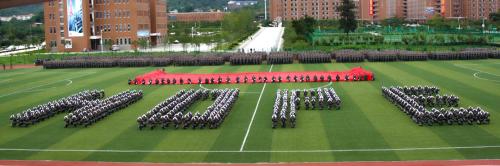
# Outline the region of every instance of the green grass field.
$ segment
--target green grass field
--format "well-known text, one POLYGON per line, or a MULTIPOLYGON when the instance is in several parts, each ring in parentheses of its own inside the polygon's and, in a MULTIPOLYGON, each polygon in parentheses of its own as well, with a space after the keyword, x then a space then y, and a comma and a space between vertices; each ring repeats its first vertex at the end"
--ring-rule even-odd
MULTIPOLYGON (((0 72, 0 159, 37 160, 117 161, 126 162, 221 162, 225 163, 286 162, 374 161, 458 159, 500 159, 500 60, 480 60, 476 61, 445 61, 337 64, 308 64, 274 65, 271 71, 297 71, 344 70, 357 66, 361 66, 376 73, 376 82, 344 82, 332 84, 342 100, 343 106, 340 111, 298 111, 297 128, 271 129, 271 116, 275 93, 278 88, 311 88, 329 85, 325 83, 309 83, 269 84, 241 85, 205 85, 206 88, 239 87, 242 93, 233 110, 219 129, 213 130, 172 130, 137 130, 136 118, 182 88, 200 88, 196 85, 182 86, 128 86, 126 82, 128 78, 154 70, 155 68, 66 69, 57 70, 27 69, 0 72), (8 119, 10 114, 20 112, 27 108, 78 92, 83 89, 103 88, 108 96, 129 89, 143 89, 145 94, 144 98, 127 109, 117 112, 89 128, 64 128, 63 114, 27 128, 11 128, 8 119), (491 124, 487 125, 442 126, 420 127, 382 97, 380 87, 393 85, 434 85, 440 87, 443 93, 459 95, 460 99, 460 106, 480 106, 491 113, 491 124)), ((267 65, 241 66, 232 66, 227 65, 211 67, 166 67, 167 72, 214 73, 220 72, 269 71, 271 66, 267 65)), ((201 111, 211 103, 202 102, 190 108, 191 111, 201 111)))

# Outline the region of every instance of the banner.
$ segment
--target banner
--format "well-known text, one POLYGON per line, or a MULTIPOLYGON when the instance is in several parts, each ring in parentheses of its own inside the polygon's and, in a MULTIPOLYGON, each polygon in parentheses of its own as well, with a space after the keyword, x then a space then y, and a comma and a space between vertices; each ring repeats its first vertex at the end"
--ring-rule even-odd
POLYGON ((440 3, 441 7, 441 14, 444 18, 445 17, 446 7, 446 0, 441 0, 441 5, 440 3))
POLYGON ((297 72, 252 72, 230 73, 217 73, 205 74, 183 73, 168 73, 162 70, 158 70, 137 76, 134 80, 130 80, 129 84, 138 85, 166 84, 159 81, 164 80, 169 80, 167 84, 209 84, 215 84, 203 81, 208 80, 214 80, 223 79, 223 82, 214 81, 215 83, 220 84, 252 83, 252 78, 255 77, 259 79, 254 83, 262 83, 266 82, 269 83, 273 82, 273 78, 275 79, 275 83, 282 82, 296 82, 295 79, 306 78, 302 81, 296 81, 299 82, 319 82, 342 81, 375 81, 374 75, 371 71, 365 70, 360 67, 356 67, 346 71, 311 71, 303 72, 305 71, 297 72), (170 80, 176 80, 179 82, 169 83, 170 80), (243 79, 247 77, 248 81, 246 83, 243 79), (260 80, 265 77, 268 80, 260 80), (228 79, 233 81, 227 82, 228 79), (241 82, 238 82, 238 77, 241 82))
POLYGON ((374 1, 373 0, 369 0, 369 15, 372 16, 374 15, 374 1))
POLYGON ((67 0, 67 19, 68 33, 69 37, 79 37, 83 36, 83 13, 82 0, 67 0))

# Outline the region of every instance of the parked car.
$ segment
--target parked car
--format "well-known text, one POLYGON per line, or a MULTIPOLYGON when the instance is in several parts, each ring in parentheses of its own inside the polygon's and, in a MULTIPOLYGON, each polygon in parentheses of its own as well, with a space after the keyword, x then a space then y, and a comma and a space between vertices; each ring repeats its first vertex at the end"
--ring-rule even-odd
POLYGON ((114 51, 119 51, 120 49, 119 45, 112 45, 112 46, 111 50, 114 51))

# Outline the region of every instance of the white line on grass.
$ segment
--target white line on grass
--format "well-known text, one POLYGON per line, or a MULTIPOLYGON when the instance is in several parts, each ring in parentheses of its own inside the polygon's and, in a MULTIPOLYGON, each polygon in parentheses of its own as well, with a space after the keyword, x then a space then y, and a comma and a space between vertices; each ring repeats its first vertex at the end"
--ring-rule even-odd
POLYGON ((496 80, 487 79, 485 78, 479 77, 479 74, 482 72, 477 72, 473 74, 474 77, 478 79, 490 81, 496 82, 500 82, 500 81, 496 80))
MULTIPOLYGON (((260 103, 262 96, 267 84, 267 83, 268 82, 264 83, 263 87, 260 93, 256 106, 254 111, 250 122, 248 127, 244 138, 240 148, 240 152, 244 151, 243 150, 248 136, 254 119, 260 103)), ((271 72, 273 67, 273 65, 272 64, 268 72, 271 72)))
POLYGON ((65 80, 69 82, 65 85, 68 86, 74 82, 70 79, 65 80))
POLYGON ((130 150, 108 149, 28 149, 6 148, 0 148, 0 151, 14 151, 37 152, 90 152, 113 153, 327 153, 338 152, 336 153, 345 152, 375 152, 398 151, 418 151, 441 150, 445 150, 468 149, 493 149, 500 148, 500 145, 488 145, 486 146, 470 146, 448 147, 431 147, 409 148, 386 148, 364 149, 335 149, 313 150, 244 150, 240 151, 234 150, 216 151, 206 150, 130 150))
MULTIPOLYGON (((259 94, 259 92, 250 92, 242 91, 244 92, 240 91, 240 94, 259 94)), ((199 84, 199 87, 202 89, 208 90, 212 90, 214 89, 210 89, 205 87, 201 84, 199 84)))
POLYGON ((16 91, 3 95, 0 96, 0 98, 1 98, 15 94, 28 92, 32 91, 37 88, 45 86, 54 84, 65 81, 67 81, 71 82, 65 85, 67 86, 72 83, 71 79, 74 79, 83 77, 89 75, 96 73, 94 72, 91 73, 87 73, 83 75, 60 80, 45 84, 40 85, 25 89, 16 91))
MULTIPOLYGON (((479 64, 454 64, 454 66, 455 66, 466 69, 475 71, 477 72, 473 74, 473 78, 474 77, 478 79, 490 81, 496 82, 500 82, 499 80, 494 80, 480 77, 479 74, 481 73, 485 73, 493 76, 500 77, 500 75, 499 75, 492 73, 487 72, 480 70, 468 67, 465 66, 470 66, 481 65, 479 64)), ((496 63, 494 64, 499 64, 497 63, 496 63)))

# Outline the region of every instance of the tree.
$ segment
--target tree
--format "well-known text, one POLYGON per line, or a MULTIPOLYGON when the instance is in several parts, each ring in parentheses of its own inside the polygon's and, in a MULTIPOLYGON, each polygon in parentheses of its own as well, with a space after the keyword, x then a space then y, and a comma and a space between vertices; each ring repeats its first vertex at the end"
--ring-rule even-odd
POLYGON ((110 40, 105 40, 104 43, 105 49, 111 50, 112 48, 113 42, 110 40))
POLYGON ((297 20, 292 21, 292 26, 299 37, 303 39, 307 39, 307 38, 310 34, 314 32, 314 28, 316 24, 316 20, 313 18, 306 15, 304 18, 297 20))
POLYGON ((148 45, 147 40, 147 39, 142 38, 138 40, 138 44, 141 48, 146 49, 147 45, 148 45))
POLYGON ((391 17, 393 18, 390 18, 382 20, 382 25, 386 26, 390 26, 389 25, 394 27, 403 25, 405 23, 404 19, 396 17, 391 17))
POLYGON ((432 18, 427 21, 427 24, 431 27, 439 29, 441 29, 445 30, 450 29, 450 26, 445 18, 438 14, 437 14, 432 17, 432 18))
POLYGON ((495 22, 499 22, 500 20, 500 8, 499 11, 498 11, 495 13, 490 13, 489 18, 491 21, 495 22))
POLYGON ((338 10, 340 13, 341 17, 339 22, 340 24, 340 29, 342 29, 348 36, 350 32, 354 32, 357 28, 357 24, 354 10, 355 8, 355 6, 352 0, 342 0, 342 4, 339 6, 338 10))

